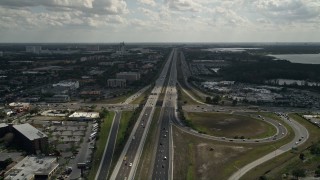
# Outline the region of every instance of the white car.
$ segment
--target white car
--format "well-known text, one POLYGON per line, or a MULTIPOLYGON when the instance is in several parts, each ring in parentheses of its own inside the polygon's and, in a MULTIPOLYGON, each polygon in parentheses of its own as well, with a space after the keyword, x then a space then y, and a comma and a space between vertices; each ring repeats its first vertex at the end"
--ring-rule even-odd
POLYGON ((132 163, 129 163, 129 167, 132 167, 132 163))

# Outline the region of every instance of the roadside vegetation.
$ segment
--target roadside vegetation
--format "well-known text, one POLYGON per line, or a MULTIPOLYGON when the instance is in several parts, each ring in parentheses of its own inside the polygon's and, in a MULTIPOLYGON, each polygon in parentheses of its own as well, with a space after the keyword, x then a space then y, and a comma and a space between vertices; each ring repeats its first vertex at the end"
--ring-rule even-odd
POLYGON ((95 177, 100 164, 107 141, 112 123, 115 113, 113 112, 108 112, 104 111, 103 114, 104 114, 104 118, 101 119, 99 134, 98 133, 96 145, 94 151, 92 164, 88 177, 88 179, 94 179, 95 177))
POLYGON ((290 114, 289 116, 307 128, 309 132, 309 139, 302 145, 297 148, 290 151, 281 155, 275 159, 273 159, 255 168, 246 174, 242 179, 247 179, 248 177, 265 179, 276 179, 279 177, 287 178, 288 179, 307 176, 312 177, 319 177, 320 175, 320 129, 306 120, 298 114, 290 114))

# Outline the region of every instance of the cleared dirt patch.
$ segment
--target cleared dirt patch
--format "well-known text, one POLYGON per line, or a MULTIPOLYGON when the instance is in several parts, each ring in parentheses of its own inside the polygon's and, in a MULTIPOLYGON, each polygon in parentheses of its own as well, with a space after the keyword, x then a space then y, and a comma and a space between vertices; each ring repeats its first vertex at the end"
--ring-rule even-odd
POLYGON ((203 113, 193 112, 187 112, 186 115, 187 119, 191 121, 194 128, 199 131, 211 135, 218 136, 231 137, 231 138, 244 136, 242 137, 247 138, 259 138, 268 136, 272 136, 277 130, 271 125, 267 123, 249 116, 243 115, 232 114, 204 112, 203 113))

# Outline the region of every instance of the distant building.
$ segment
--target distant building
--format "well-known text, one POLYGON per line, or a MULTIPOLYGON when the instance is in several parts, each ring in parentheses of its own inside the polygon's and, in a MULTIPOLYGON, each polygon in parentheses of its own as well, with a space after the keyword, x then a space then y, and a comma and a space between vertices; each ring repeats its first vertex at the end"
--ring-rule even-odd
POLYGON ((122 55, 124 55, 126 52, 125 43, 123 42, 119 44, 119 48, 118 49, 117 54, 122 55))
POLYGON ((65 81, 61 81, 58 83, 51 85, 54 87, 66 87, 70 89, 70 90, 74 90, 79 88, 79 83, 80 82, 71 80, 67 80, 65 81))
POLYGON ((116 88, 117 87, 122 88, 126 87, 126 80, 124 79, 108 79, 107 82, 108 87, 116 88))
POLYGON ((83 91, 79 93, 80 96, 86 98, 97 98, 101 97, 101 91, 83 91))
POLYGON ((70 100, 70 96, 68 95, 54 95, 53 97, 45 98, 46 103, 47 102, 58 103, 62 103, 69 102, 70 100))
POLYGON ((10 109, 13 109, 20 112, 29 110, 30 108, 30 103, 17 102, 13 102, 9 104, 10 109))
POLYGON ((26 46, 26 52, 30 53, 39 54, 41 53, 42 47, 40 46, 26 46))
POLYGON ((13 167, 7 172, 6 171, 4 180, 35 180, 52 179, 52 175, 55 173, 58 168, 59 165, 56 158, 54 157, 43 157, 27 156, 13 167))
POLYGON ((135 81, 140 80, 140 73, 138 72, 119 72, 121 73, 117 73, 116 76, 117 79, 124 79, 129 82, 131 82, 135 81))

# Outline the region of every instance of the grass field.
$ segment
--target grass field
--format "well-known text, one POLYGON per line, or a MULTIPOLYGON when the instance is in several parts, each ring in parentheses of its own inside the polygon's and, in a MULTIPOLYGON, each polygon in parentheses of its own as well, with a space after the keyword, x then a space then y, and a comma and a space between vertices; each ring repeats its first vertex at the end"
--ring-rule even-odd
POLYGON ((293 169, 301 168, 304 169, 315 170, 318 165, 319 165, 320 157, 315 156, 311 155, 308 149, 312 144, 320 142, 320 129, 307 121, 296 114, 290 114, 290 117, 294 119, 301 124, 307 128, 309 132, 309 139, 303 145, 298 148, 298 151, 293 151, 285 153, 276 158, 269 161, 255 168, 246 174, 242 179, 246 179, 250 177, 257 178, 264 175, 269 179, 276 179, 286 173, 290 174, 293 169), (307 160, 302 162, 299 158, 300 153, 305 154, 307 160))
POLYGON ((89 179, 94 179, 100 164, 100 160, 102 159, 103 154, 107 141, 109 133, 112 123, 115 113, 113 112, 109 112, 109 113, 106 118, 105 118, 101 124, 101 126, 99 134, 99 138, 96 143, 96 148, 94 152, 92 166, 89 173, 88 178, 89 179))
POLYGON ((102 103, 115 104, 123 102, 129 97, 133 94, 131 93, 130 93, 116 97, 108 99, 97 101, 94 102, 98 103, 102 103))
MULTIPOLYGON (((293 130, 289 127, 287 127, 289 134, 281 140, 274 143, 256 144, 240 144, 220 142, 196 137, 183 132, 176 128, 174 128, 174 144, 175 148, 174 165, 174 179, 227 179, 239 168, 251 162, 285 144, 291 141, 294 137, 293 130)), ((275 116, 276 120, 279 120, 283 125, 287 126, 287 124, 275 116)), ((273 113, 264 113, 265 116, 273 116, 273 113)), ((250 176, 246 179, 255 179, 250 176)))
POLYGON ((193 126, 197 131, 211 135, 224 137, 228 137, 232 138, 236 136, 239 137, 244 136, 244 138, 259 138, 271 136, 276 133, 276 128, 269 124, 263 121, 255 119, 251 117, 243 115, 230 114, 220 113, 213 113, 205 112, 201 113, 193 112, 185 113, 188 120, 191 120, 193 126))
POLYGON ((135 179, 139 180, 142 179, 148 179, 149 174, 150 170, 150 167, 152 167, 152 161, 154 148, 156 147, 155 140, 156 142, 157 124, 160 113, 161 108, 156 108, 148 134, 145 144, 140 160, 136 175, 135 179))
POLYGON ((148 89, 137 98, 129 104, 138 104, 142 103, 145 98, 147 98, 147 97, 150 93, 152 89, 153 88, 150 88, 148 89))
POLYGON ((116 148, 120 144, 124 143, 126 132, 126 129, 127 131, 129 121, 133 113, 133 111, 123 111, 121 117, 119 128, 117 136, 116 144, 116 148))
POLYGON ((201 104, 197 102, 188 96, 181 88, 182 87, 177 86, 177 88, 179 92, 179 100, 180 100, 182 105, 199 105, 201 104))

